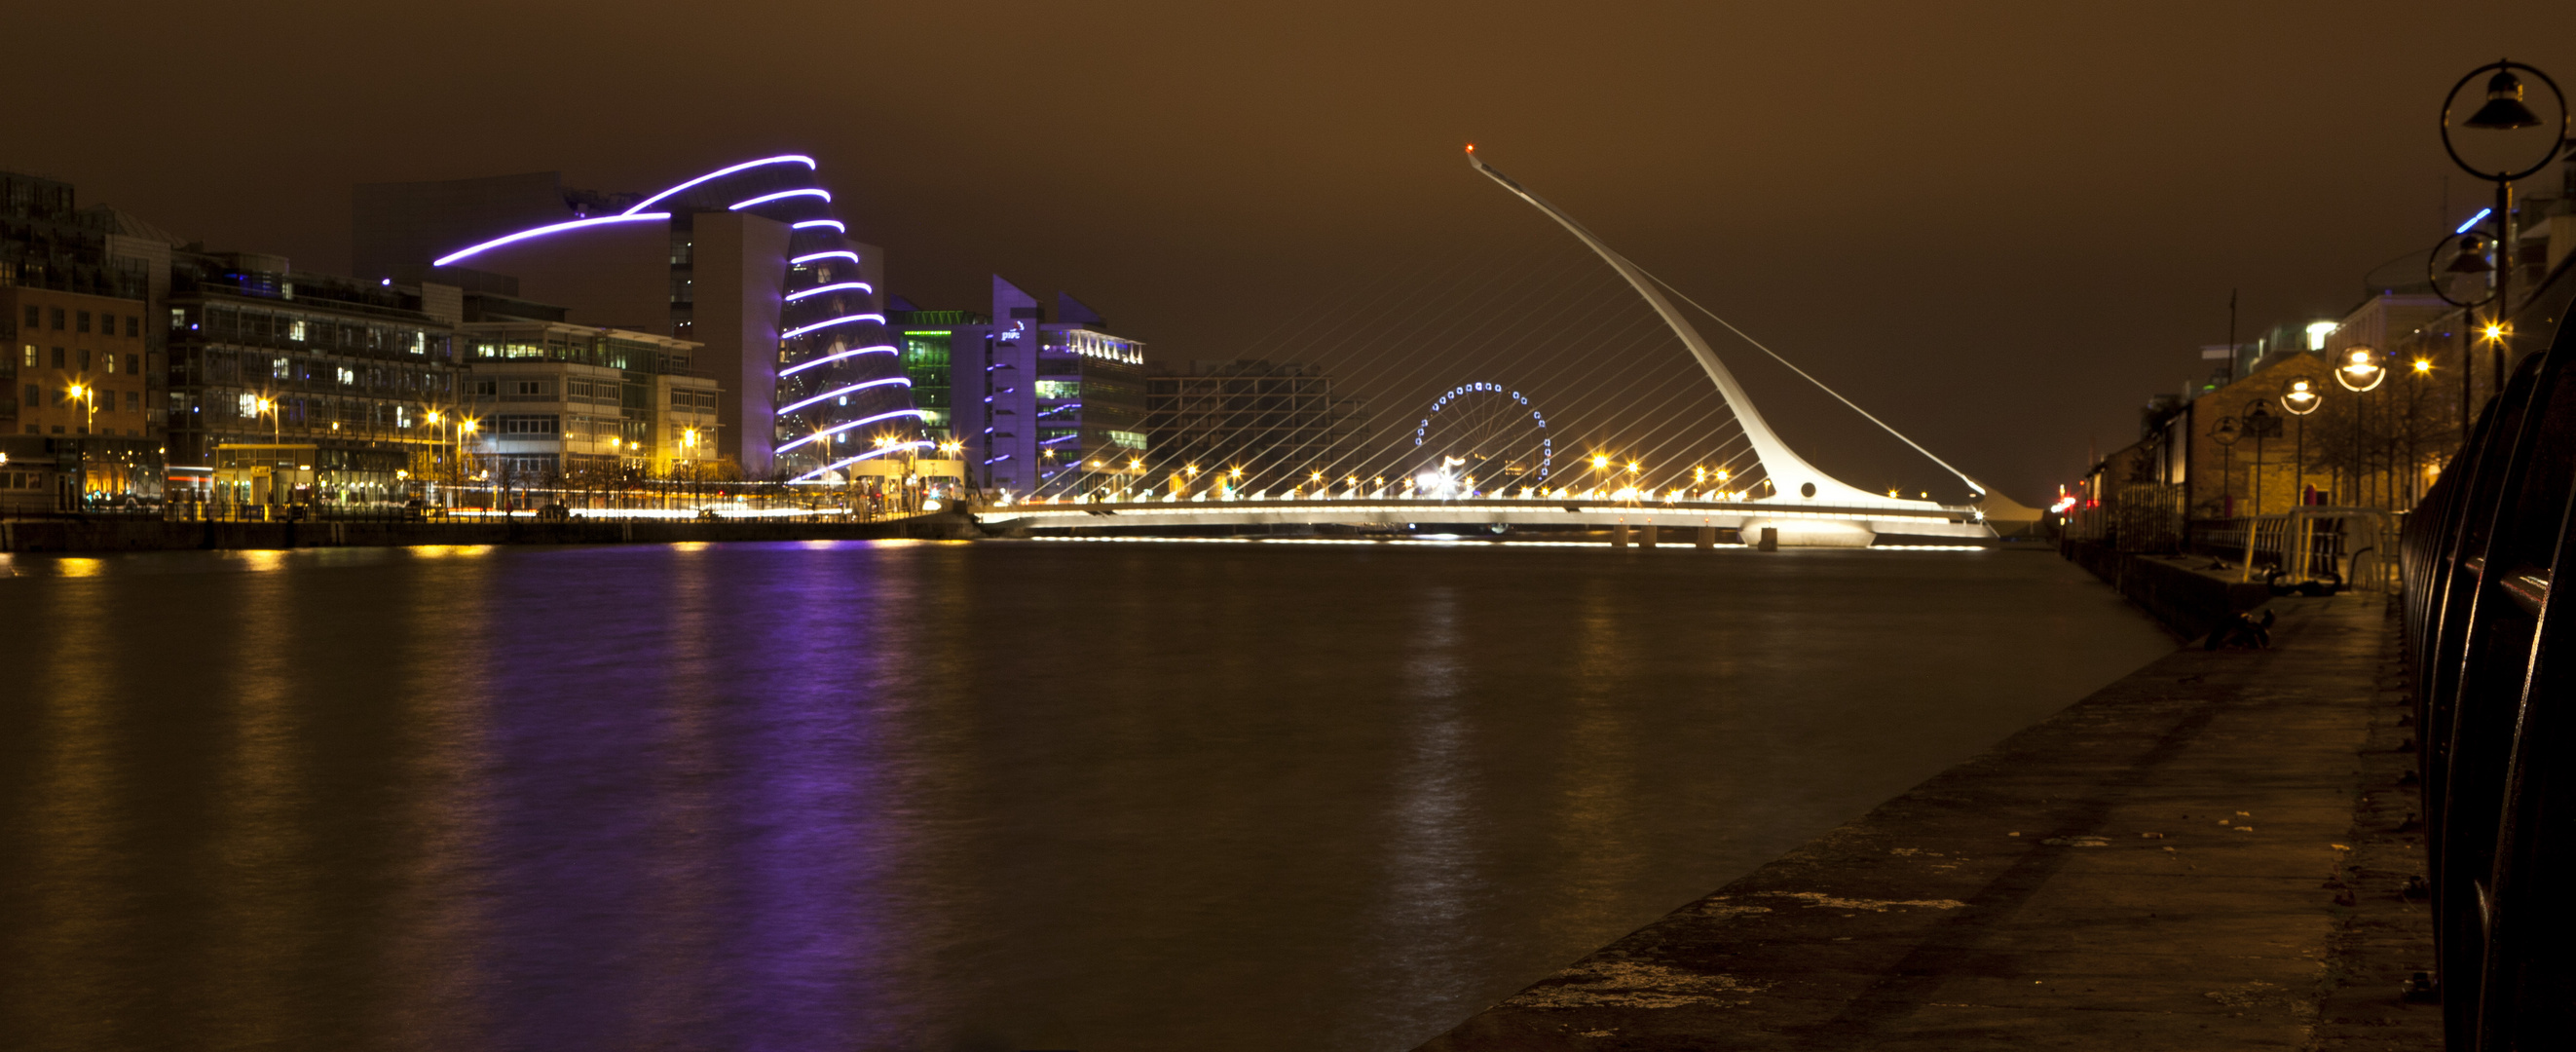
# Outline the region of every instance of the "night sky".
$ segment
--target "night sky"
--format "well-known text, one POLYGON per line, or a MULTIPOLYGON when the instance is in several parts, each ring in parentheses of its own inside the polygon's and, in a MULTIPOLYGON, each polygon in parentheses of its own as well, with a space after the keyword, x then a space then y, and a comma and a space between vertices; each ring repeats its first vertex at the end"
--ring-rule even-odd
MULTIPOLYGON (((1542 224, 1461 163, 1464 142, 1654 270, 1950 459, 2031 503, 2081 467, 2089 441, 2107 449, 2134 439, 2138 406, 2204 371, 2195 348, 2225 339, 2230 288, 2241 289, 2243 331, 2350 308, 2372 266, 2426 246, 2475 209, 2486 189, 2452 173, 2433 130, 2442 91, 2471 66, 2508 54, 2576 83, 2576 4, 2010 5, 1405 4, 616 4, 13 6, 12 107, 0 167, 75 181, 85 204, 114 203, 210 247, 286 253, 303 269, 346 270, 350 184, 560 170, 572 186, 647 192, 732 160, 791 150, 815 155, 855 236, 887 248, 891 290, 931 306, 982 308, 995 271, 1039 294, 1071 290, 1166 360, 1229 357, 1384 260, 1469 244, 1488 223, 1542 224)), ((1852 481, 1940 477, 1740 346, 1719 344, 1793 445, 1852 481)))

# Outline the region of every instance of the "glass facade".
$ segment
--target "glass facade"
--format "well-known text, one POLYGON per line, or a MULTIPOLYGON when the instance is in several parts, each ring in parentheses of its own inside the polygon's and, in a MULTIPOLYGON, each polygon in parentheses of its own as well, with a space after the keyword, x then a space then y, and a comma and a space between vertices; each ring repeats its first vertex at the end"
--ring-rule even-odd
POLYGON ((213 467, 225 445, 309 444, 316 449, 310 493, 294 497, 329 503, 395 503, 407 497, 406 476, 427 477, 442 447, 425 414, 456 405, 461 365, 453 327, 420 312, 417 292, 320 276, 245 270, 222 258, 190 255, 175 261, 167 318, 169 457, 171 464, 213 467))

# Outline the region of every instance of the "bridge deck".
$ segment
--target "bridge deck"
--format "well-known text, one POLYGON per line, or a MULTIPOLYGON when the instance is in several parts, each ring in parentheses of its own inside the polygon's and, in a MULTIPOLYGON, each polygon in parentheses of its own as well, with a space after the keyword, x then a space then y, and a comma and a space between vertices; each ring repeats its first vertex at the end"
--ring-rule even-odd
POLYGON ((1976 509, 1913 501, 1893 501, 1877 506, 1755 501, 1717 502, 1700 501, 1638 502, 1489 498, 1446 501, 1358 498, 1311 500, 1201 500, 1064 504, 1034 503, 976 509, 976 515, 986 526, 1016 526, 1034 529, 1101 527, 1142 528, 1339 524, 1400 526, 1416 523, 1488 525, 1604 527, 1615 524, 1739 528, 1748 523, 1849 523, 1880 534, 1986 539, 1995 536, 1976 509))

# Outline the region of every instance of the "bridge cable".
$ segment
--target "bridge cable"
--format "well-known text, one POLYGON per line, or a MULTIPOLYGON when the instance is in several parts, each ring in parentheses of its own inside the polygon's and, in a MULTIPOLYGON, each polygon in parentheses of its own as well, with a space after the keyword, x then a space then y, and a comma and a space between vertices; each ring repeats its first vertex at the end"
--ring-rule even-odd
POLYGON ((1918 452, 1963 480, 1981 497, 1992 490, 1876 417, 1731 323, 1659 277, 1638 266, 1638 271, 1728 329, 1747 343, 1760 350, 1918 452))

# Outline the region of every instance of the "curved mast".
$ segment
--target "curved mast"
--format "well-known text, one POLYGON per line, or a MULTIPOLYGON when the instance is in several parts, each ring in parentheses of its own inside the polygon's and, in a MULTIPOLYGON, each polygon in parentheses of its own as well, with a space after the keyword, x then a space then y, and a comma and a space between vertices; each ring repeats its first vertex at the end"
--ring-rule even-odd
MULTIPOLYGON (((1741 387, 1705 341, 1646 274, 1560 210, 1477 158, 1471 146, 1467 157, 1472 167, 1558 222, 1606 261, 1643 297, 1687 347, 1725 399, 1775 488, 1771 500, 1790 501, 1805 499, 1837 504, 1885 504, 1892 499, 1884 495, 1868 493, 1823 473, 1792 452, 1763 419, 1741 387), (1811 498, 1804 495, 1807 486, 1815 488, 1811 498)), ((1912 505, 1930 502, 1903 501, 1912 505)))

